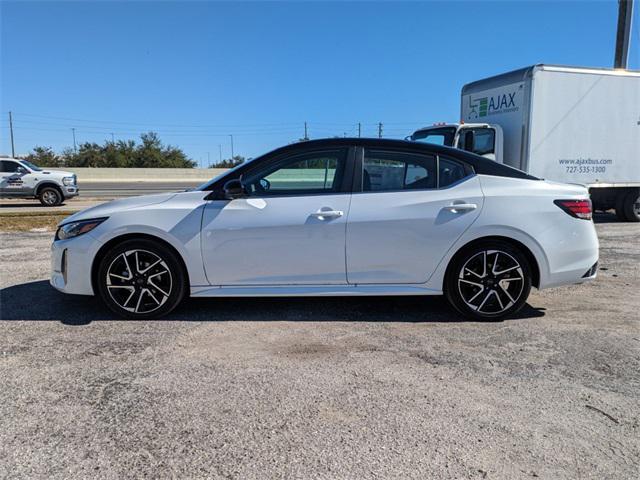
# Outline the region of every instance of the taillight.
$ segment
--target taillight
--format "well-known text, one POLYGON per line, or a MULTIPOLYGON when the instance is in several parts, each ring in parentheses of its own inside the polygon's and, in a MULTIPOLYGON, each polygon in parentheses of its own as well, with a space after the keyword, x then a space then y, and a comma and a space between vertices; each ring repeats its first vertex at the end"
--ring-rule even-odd
POLYGON ((591 220, 592 216, 592 205, 590 199, 586 199, 582 200, 556 200, 553 202, 568 214, 576 218, 591 220))

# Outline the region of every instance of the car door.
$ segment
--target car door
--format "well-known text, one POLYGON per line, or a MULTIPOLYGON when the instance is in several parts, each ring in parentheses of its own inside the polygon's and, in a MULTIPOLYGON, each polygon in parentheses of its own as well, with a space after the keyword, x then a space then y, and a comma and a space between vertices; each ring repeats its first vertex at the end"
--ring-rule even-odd
POLYGON ((25 167, 21 166, 20 163, 12 160, 2 160, 0 163, 0 173, 1 179, 0 183, 1 193, 7 195, 25 195, 27 192, 27 186, 25 183, 25 178, 27 177, 28 173, 25 167))
POLYGON ((347 262, 348 284, 418 284, 426 282, 448 250, 477 217, 482 207, 483 197, 478 178, 473 175, 470 167, 452 159, 408 151, 398 151, 387 149, 367 149, 359 151, 356 167, 358 188, 354 188, 347 228, 347 262))
POLYGON ((243 173, 242 180, 246 193, 245 197, 231 200, 213 200, 207 203, 204 211, 201 237, 203 260, 208 281, 213 285, 303 285, 346 284, 345 249, 346 236, 345 229, 349 209, 352 168, 347 168, 351 154, 349 147, 293 153, 262 162, 243 173))

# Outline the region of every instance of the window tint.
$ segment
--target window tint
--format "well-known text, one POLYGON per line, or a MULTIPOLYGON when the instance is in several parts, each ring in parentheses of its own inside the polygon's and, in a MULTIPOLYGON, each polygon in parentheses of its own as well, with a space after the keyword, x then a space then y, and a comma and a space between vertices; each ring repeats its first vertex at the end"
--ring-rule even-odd
POLYGON ((440 156, 439 161, 439 188, 446 187, 466 177, 467 176, 463 165, 455 161, 440 156))
POLYGON ((436 188, 436 162, 434 157, 400 152, 378 151, 366 151, 363 166, 362 191, 391 191, 415 189, 429 189, 436 188))
POLYGON ((9 173, 13 173, 18 171, 19 165, 17 162, 9 161, 0 161, 1 165, 0 170, 3 172, 9 173))
POLYGON ((243 181, 249 193, 257 196, 266 195, 288 195, 322 193, 329 193, 339 191, 345 164, 346 150, 337 150, 298 155, 286 159, 261 170, 249 173, 243 181))

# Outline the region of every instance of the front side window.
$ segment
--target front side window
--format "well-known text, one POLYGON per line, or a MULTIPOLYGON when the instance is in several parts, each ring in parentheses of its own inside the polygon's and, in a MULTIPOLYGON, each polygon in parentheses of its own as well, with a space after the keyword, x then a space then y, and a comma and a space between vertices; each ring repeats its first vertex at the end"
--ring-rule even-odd
POLYGON ((463 132, 460 136, 458 143, 459 148, 469 151, 478 155, 483 155, 495 153, 495 130, 491 128, 480 128, 476 129, 470 129, 463 132))
POLYGON ((400 152, 378 151, 366 151, 363 164, 362 181, 362 191, 391 191, 421 189, 432 189, 437 187, 436 168, 436 159, 432 156, 400 152))
POLYGON ((9 161, 2 161, 0 162, 1 166, 1 171, 5 173, 13 173, 17 172, 20 166, 17 162, 9 161))
POLYGON ((340 191, 346 158, 346 150, 334 150, 302 154, 290 157, 271 165, 264 169, 249 173, 243 180, 245 187, 250 195, 297 195, 331 193, 340 191))

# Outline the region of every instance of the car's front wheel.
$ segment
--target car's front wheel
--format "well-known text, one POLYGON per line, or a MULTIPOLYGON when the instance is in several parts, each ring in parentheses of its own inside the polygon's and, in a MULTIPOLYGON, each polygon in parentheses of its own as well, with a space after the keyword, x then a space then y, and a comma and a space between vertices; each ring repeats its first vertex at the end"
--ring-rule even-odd
POLYGON ((529 295, 532 284, 531 267, 526 257, 516 248, 509 243, 498 241, 488 241, 479 243, 464 250, 455 256, 449 269, 445 283, 445 295, 452 306, 466 317, 478 320, 498 320, 515 313, 523 307, 529 295))
POLYGON ((167 314, 179 304, 185 295, 187 288, 186 275, 178 256, 169 248, 154 240, 141 239, 139 240, 129 240, 118 244, 106 253, 100 262, 97 274, 97 285, 100 296, 106 305, 115 313, 126 318, 139 319, 157 318, 167 314))
POLYGON ((50 207, 61 205, 63 200, 63 196, 57 188, 53 187, 46 186, 41 189, 38 193, 38 198, 40 202, 43 206, 50 207))

